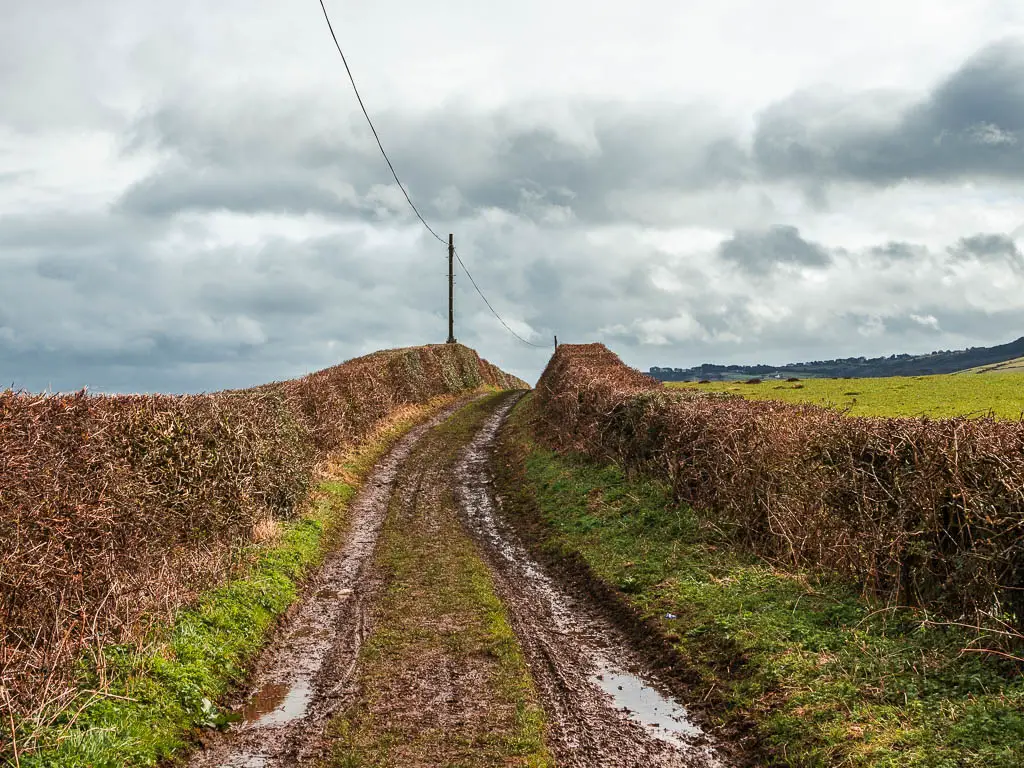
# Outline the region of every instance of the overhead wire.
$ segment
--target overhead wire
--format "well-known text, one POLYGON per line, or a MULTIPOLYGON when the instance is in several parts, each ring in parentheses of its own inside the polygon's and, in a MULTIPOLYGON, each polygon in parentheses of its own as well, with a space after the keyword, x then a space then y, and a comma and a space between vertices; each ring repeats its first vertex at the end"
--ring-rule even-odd
POLYGON ((488 308, 504 327, 514 336, 522 342, 530 346, 540 348, 545 348, 548 346, 534 343, 527 340, 514 331, 496 311, 490 303, 478 285, 456 249, 454 249, 455 256, 461 266, 475 289, 488 308))
MULTIPOLYGON (((395 180, 412 210, 430 234, 441 243, 447 244, 447 241, 437 234, 430 226, 413 202, 411 197, 399 178, 395 169, 383 146, 380 138, 360 94, 353 75, 335 32, 325 5, 324 0, 319 0, 325 20, 336 48, 340 56, 360 107, 375 139, 379 149, 387 164, 395 180)), ((520 341, 530 346, 538 348, 546 348, 546 345, 541 345, 528 341, 511 328, 493 307, 475 280, 456 249, 455 256, 475 289, 490 311, 509 332, 520 341)))
POLYGON ((430 234, 441 243, 447 242, 433 230, 416 207, 405 187, 400 180, 394 167, 383 146, 376 129, 369 115, 361 96, 346 58, 335 33, 323 0, 319 1, 332 38, 342 60, 358 102, 380 150, 395 180, 413 211, 430 234))

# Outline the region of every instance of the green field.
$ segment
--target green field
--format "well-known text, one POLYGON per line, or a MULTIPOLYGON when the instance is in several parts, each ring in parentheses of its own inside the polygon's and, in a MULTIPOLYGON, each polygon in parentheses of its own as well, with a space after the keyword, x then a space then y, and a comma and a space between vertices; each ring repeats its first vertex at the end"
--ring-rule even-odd
POLYGON ((1000 419, 1019 420, 1024 412, 1024 371, 1017 373, 994 372, 981 375, 972 373, 911 377, 844 379, 806 379, 796 382, 767 379, 758 384, 735 382, 714 382, 707 384, 687 382, 669 382, 668 387, 735 394, 752 399, 772 399, 795 403, 811 403, 842 410, 854 416, 926 416, 936 418, 959 416, 979 417, 991 414, 1000 419))

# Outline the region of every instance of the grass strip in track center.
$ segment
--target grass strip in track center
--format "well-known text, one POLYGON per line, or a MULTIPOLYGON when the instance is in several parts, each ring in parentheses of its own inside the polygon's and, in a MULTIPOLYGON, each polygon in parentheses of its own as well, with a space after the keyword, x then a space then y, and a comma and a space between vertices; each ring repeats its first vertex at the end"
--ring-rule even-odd
POLYGON ((451 477, 459 454, 500 401, 500 396, 468 405, 422 439, 401 471, 374 563, 384 581, 371 632, 361 651, 357 675, 358 699, 330 725, 329 734, 334 743, 331 768, 354 768, 358 766, 552 766, 543 741, 543 716, 532 681, 504 607, 495 592, 491 574, 478 549, 461 527, 451 477))
POLYGON ((221 726, 224 716, 214 703, 244 679, 249 665, 266 643, 272 628, 299 595, 303 580, 317 567, 345 528, 347 506, 371 468, 406 432, 458 398, 446 395, 424 406, 410 406, 397 411, 372 439, 333 459, 300 515, 292 521, 270 523, 262 544, 253 544, 244 555, 247 563, 237 578, 200 596, 196 602, 176 614, 173 626, 156 629, 148 647, 109 646, 102 649, 103 669, 88 660, 82 660, 81 694, 75 705, 62 711, 43 732, 22 733, 19 742, 36 746, 18 757, 21 768, 114 768, 155 765, 161 761, 172 761, 189 745, 196 728, 221 726))
POLYGON ((923 613, 908 609, 888 610, 865 601, 852 586, 784 569, 737 550, 712 520, 672 501, 667 487, 643 478, 627 478, 617 466, 550 452, 532 438, 529 397, 518 405, 501 434, 495 463, 498 491, 506 497, 505 510, 522 524, 539 555, 554 560, 582 558, 592 574, 659 629, 678 651, 691 685, 691 702, 703 702, 708 719, 726 732, 738 727, 753 733, 751 757, 758 765, 1016 768, 1024 764, 1024 682, 1019 665, 984 654, 960 652, 977 638, 959 629, 925 626, 923 613))

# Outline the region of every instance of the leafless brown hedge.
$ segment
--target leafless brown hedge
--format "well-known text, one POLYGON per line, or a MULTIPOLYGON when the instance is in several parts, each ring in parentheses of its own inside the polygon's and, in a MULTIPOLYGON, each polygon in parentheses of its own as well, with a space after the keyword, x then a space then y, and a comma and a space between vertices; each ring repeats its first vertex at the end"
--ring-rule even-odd
POLYGON ((714 514, 754 550, 799 566, 838 572, 854 578, 883 599, 925 606, 952 618, 989 619, 994 616, 1024 627, 1024 423, 979 419, 850 418, 823 408, 700 393, 666 391, 658 382, 627 367, 603 345, 561 345, 536 386, 541 432, 557 446, 616 460, 632 471, 642 471, 669 481, 679 497, 714 514))
POLYGON ((69 662, 90 646, 134 640, 146 632, 147 622, 160 618, 224 576, 261 519, 289 517, 304 494, 319 460, 368 436, 393 409, 487 384, 503 388, 526 387, 461 345, 440 345, 380 352, 297 379, 246 390, 184 396, 32 395, 0 391, 0 682, 16 711, 25 715, 44 702, 57 700, 66 686, 69 662))

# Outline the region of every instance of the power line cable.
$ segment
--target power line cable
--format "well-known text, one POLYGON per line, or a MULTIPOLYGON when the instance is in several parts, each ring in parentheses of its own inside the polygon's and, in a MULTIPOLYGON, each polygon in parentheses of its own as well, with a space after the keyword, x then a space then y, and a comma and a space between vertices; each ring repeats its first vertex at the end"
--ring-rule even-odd
POLYGON ((522 337, 511 328, 495 310, 477 284, 475 280, 463 261, 460 256, 457 249, 454 250, 456 258, 468 277, 471 283, 492 313, 507 330, 514 336, 522 342, 530 346, 540 348, 546 348, 546 345, 542 345, 536 344, 527 340, 522 337))
MULTIPOLYGON (((334 30, 325 5, 324 0, 319 0, 324 17, 337 50, 340 56, 360 107, 377 143, 378 147, 388 166, 393 176, 409 205, 423 225, 432 236, 443 244, 447 244, 446 240, 439 236, 430 226, 415 205, 405 187, 400 180, 394 167, 383 146, 379 136, 362 99, 352 73, 334 30)), ((463 261, 455 249, 455 256, 475 289, 490 311, 509 332, 520 341, 530 346, 540 348, 546 348, 546 346, 533 343, 525 339, 513 330, 496 311, 478 285, 463 261)))
POLYGON ((384 149, 382 143, 364 104, 345 56, 335 33, 323 0, 319 0, 331 35, 345 68, 359 104, 382 154, 395 180, 413 211, 431 235, 440 242, 445 243, 447 242, 433 230, 420 213, 399 178, 392 163, 384 149))

